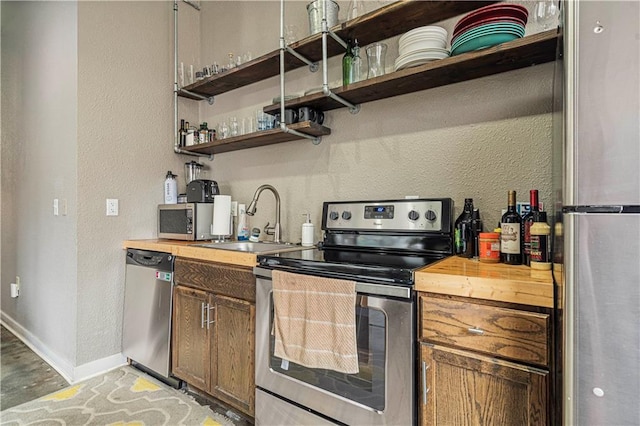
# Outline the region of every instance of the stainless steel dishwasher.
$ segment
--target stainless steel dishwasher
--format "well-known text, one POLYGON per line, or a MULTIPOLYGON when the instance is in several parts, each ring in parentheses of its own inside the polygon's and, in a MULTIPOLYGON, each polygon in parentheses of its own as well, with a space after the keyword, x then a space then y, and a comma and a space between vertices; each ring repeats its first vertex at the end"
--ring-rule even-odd
POLYGON ((170 375, 170 360, 171 320, 173 277, 173 256, 166 253, 132 249, 128 249, 126 257, 126 267, 122 349, 123 354, 130 360, 133 365, 176 387, 180 385, 180 381, 170 375))

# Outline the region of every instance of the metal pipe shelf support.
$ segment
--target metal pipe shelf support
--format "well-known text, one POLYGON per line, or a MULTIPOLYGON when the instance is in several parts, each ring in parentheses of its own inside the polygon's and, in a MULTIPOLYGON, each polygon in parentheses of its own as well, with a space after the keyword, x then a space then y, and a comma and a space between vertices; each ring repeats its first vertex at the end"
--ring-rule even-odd
MULTIPOLYGON (((174 12, 174 101, 174 153, 200 157, 208 157, 209 160, 213 160, 213 154, 204 154, 187 151, 182 150, 180 146, 177 125, 178 127, 178 92, 181 90, 187 93, 191 93, 178 88, 178 70, 177 72, 178 51, 178 0, 174 0, 173 8, 174 12)), ((210 104, 213 103, 213 98, 211 98, 210 104)), ((201 95, 192 94, 196 97, 201 95)))
POLYGON ((284 0, 280 0, 280 5, 280 71, 280 121, 281 119, 280 127, 283 132, 292 134, 311 140, 316 145, 320 143, 320 138, 315 136, 306 134, 292 129, 288 128, 284 119, 285 115, 285 65, 284 61, 287 48, 284 36, 284 0))
POLYGON ((332 99, 349 108, 350 113, 355 114, 360 111, 360 105, 356 105, 333 93, 329 87, 328 82, 328 72, 327 41, 327 35, 329 34, 338 42, 346 48, 348 46, 337 35, 329 31, 326 19, 327 13, 327 2, 323 2, 323 18, 321 23, 322 35, 323 74, 323 94, 332 99))

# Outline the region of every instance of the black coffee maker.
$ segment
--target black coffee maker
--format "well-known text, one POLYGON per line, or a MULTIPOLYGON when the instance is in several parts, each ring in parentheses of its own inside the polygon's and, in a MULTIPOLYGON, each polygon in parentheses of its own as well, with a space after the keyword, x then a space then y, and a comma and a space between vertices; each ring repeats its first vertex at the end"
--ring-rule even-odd
POLYGON ((216 181, 203 179, 197 179, 187 183, 187 203, 214 203, 214 195, 219 195, 219 189, 216 181))

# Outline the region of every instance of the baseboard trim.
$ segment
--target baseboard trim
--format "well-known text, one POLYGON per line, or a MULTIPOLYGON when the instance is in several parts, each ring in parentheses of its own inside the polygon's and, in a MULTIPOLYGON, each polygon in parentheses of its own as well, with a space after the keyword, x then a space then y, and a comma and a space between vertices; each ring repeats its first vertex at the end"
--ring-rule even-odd
POLYGON ((121 366, 127 364, 127 359, 121 354, 116 354, 103 358, 75 367, 66 360, 58 355, 39 339, 29 331, 4 312, 0 311, 0 323, 11 332, 35 353, 53 368, 68 382, 73 384, 104 373, 121 366))

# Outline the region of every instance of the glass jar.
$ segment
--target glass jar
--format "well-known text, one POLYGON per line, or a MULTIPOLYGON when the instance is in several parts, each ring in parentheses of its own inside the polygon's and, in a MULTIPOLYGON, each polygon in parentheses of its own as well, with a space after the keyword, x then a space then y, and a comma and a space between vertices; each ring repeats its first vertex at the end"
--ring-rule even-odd
POLYGON ((480 233, 478 241, 479 241, 479 261, 489 263, 498 263, 500 260, 500 233, 490 232, 492 233, 480 233))
POLYGON ((385 63, 387 47, 386 43, 375 43, 366 47, 366 52, 368 63, 368 71, 367 78, 371 78, 383 75, 385 74, 385 63))

